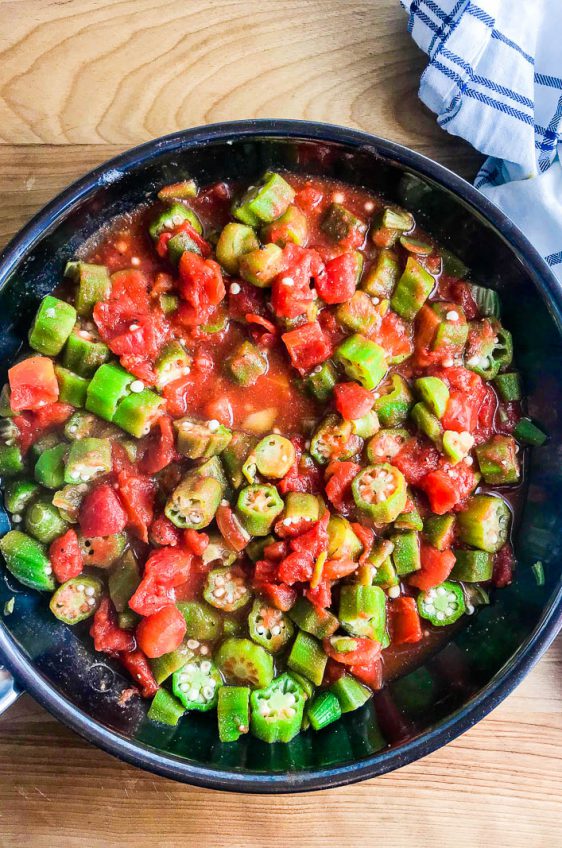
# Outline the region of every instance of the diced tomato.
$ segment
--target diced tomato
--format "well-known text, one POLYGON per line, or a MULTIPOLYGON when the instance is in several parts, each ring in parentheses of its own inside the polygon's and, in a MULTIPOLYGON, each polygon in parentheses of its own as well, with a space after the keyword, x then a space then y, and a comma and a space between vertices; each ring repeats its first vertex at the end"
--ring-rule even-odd
POLYGON ((260 591, 271 605, 284 612, 287 612, 293 606, 296 601, 297 597, 296 591, 286 584, 282 583, 278 584, 268 583, 263 583, 260 587, 260 591))
POLYGON ((265 315, 265 299, 263 290, 245 281, 236 279, 237 289, 233 290, 232 283, 228 292, 228 311, 230 319, 242 323, 247 323, 246 314, 259 315, 265 315))
POLYGON ((157 691, 159 687, 153 675, 147 660, 141 650, 137 649, 130 651, 120 653, 119 658, 137 685, 140 686, 142 697, 147 698, 152 698, 157 691))
POLYGON ((193 555, 177 547, 163 547, 157 550, 153 551, 146 563, 142 580, 129 602, 129 607, 140 615, 146 616, 154 614, 175 601, 175 589, 189 581, 191 571, 193 555))
POLYGON ((318 609, 326 609, 331 606, 332 602, 331 586, 330 582, 326 580, 322 580, 313 588, 305 587, 304 592, 304 596, 318 609))
POLYGON ((327 308, 323 308, 318 315, 318 321, 325 335, 328 339, 332 349, 338 346, 345 337, 346 334, 337 320, 333 311, 327 308))
POLYGON ((176 457, 174 432, 171 418, 166 415, 159 418, 146 440, 144 452, 139 465, 144 474, 156 474, 172 462, 176 457))
POLYGON ((112 441, 111 449, 112 461, 112 471, 114 475, 118 475, 121 471, 125 470, 134 473, 134 464, 132 463, 128 453, 124 446, 119 441, 112 441))
POLYGON ((308 213, 312 211, 323 199, 323 193, 317 188, 311 185, 307 185, 295 194, 295 203, 303 212, 308 213))
POLYGON ((192 529, 183 531, 183 538, 185 547, 196 557, 201 557, 209 545, 209 536, 205 533, 200 531, 196 531, 192 529))
POLYGON ((155 385, 157 377, 156 372, 151 361, 142 355, 136 354, 125 354, 120 356, 120 363, 124 369, 142 381, 147 386, 155 385))
POLYGON ((148 658, 156 658, 177 649, 182 641, 187 629, 185 618, 175 605, 170 605, 165 607, 158 612, 142 619, 136 629, 136 637, 139 647, 148 658))
POLYGON ((327 527, 329 519, 329 514, 327 510, 321 519, 320 519, 306 532, 297 537, 290 540, 289 544, 292 551, 309 554, 315 560, 324 551, 328 549, 328 538, 327 527))
POLYGON ((118 626, 115 609, 109 598, 104 597, 94 615, 93 622, 90 629, 90 634, 94 641, 94 647, 97 652, 115 653, 133 650, 135 644, 134 635, 118 626))
POLYGON ((374 691, 380 690, 383 685, 383 674, 382 661, 378 660, 373 663, 366 665, 354 665, 349 668, 350 673, 355 677, 374 691))
POLYGON ((361 418, 369 413, 373 406, 374 398, 371 392, 354 382, 347 382, 343 383, 338 383, 333 389, 335 408, 345 420, 352 420, 361 418))
POLYGON ((445 348, 436 352, 430 350, 439 325, 439 318, 436 313, 432 310, 428 304, 424 304, 419 311, 415 320, 415 330, 414 343, 416 364, 420 367, 426 367, 440 362, 449 355, 449 351, 445 348))
POLYGON ((506 544, 494 555, 494 562, 492 580, 493 585, 498 588, 503 588, 511 584, 513 578, 513 574, 515 566, 515 559, 513 550, 510 544, 506 544))
POLYGON ((13 421, 19 431, 18 443, 23 454, 25 454, 31 445, 45 433, 65 423, 75 410, 70 404, 55 402, 41 407, 35 411, 23 412, 19 415, 13 417, 13 421))
POLYGON ((423 636, 421 623, 415 599, 412 597, 403 596, 393 600, 390 604, 390 618, 392 634, 392 642, 396 645, 419 642, 423 636))
POLYGON ((294 437, 291 440, 295 449, 295 462, 286 476, 279 481, 278 488, 281 494, 285 494, 291 491, 303 493, 317 493, 321 491, 321 473, 318 467, 309 456, 303 456, 303 440, 299 437, 294 437))
POLYGON ((338 461, 336 460, 329 463, 325 471, 325 478, 326 482, 324 488, 326 496, 336 510, 348 514, 352 509, 354 504, 351 489, 352 482, 362 468, 358 464, 350 461, 338 461))
POLYGON ((197 231, 189 222, 186 221, 174 228, 173 235, 180 233, 186 233, 195 244, 196 244, 200 251, 202 256, 206 258, 210 255, 212 250, 211 246, 197 231))
POLYGON ((155 486, 149 477, 138 473, 123 470, 118 475, 118 486, 119 494, 127 515, 129 526, 143 542, 148 543, 148 528, 152 521, 154 514, 155 486))
POLYGON ((477 397, 470 397, 465 392, 453 390, 450 394, 445 413, 442 419, 443 427, 448 430, 459 432, 467 432, 472 433, 476 427, 478 419, 478 411, 481 400, 477 397))
POLYGON ((460 498, 458 490, 450 476, 442 469, 438 469, 427 474, 418 484, 428 496, 431 510, 438 515, 442 515, 452 510, 456 505, 460 498))
POLYGON ((310 371, 314 366, 323 362, 330 356, 332 349, 318 322, 314 321, 303 325, 282 335, 282 339, 288 351, 293 366, 303 375, 310 371))
POLYGON ((424 591, 426 591, 444 582, 449 576, 455 563, 455 555, 449 550, 440 551, 425 542, 421 542, 420 547, 421 569, 413 574, 408 578, 408 583, 424 591))
POLYGON ((76 533, 73 529, 69 529, 68 531, 53 541, 50 546, 49 551, 49 557, 55 578, 59 583, 63 583, 70 579, 79 575, 83 569, 83 563, 82 554, 76 533))
POLYGON ((412 485, 419 485, 420 481, 431 471, 438 467, 439 459, 439 453, 434 447, 425 442, 420 441, 417 437, 413 437, 403 444, 402 448, 398 452, 391 460, 391 463, 397 467, 403 474, 407 482, 412 485))
POLYGON ((318 277, 322 271, 324 266, 317 252, 290 243, 285 246, 283 252, 286 269, 277 276, 273 282, 271 293, 271 304, 276 316, 288 318, 296 318, 306 313, 309 307, 314 302, 314 293, 310 286, 311 280, 318 277))
POLYGON ((230 506, 221 504, 218 508, 215 516, 218 528, 227 545, 233 550, 238 552, 243 550, 247 545, 250 538, 248 534, 242 527, 238 519, 232 510, 230 506))
MULTIPOLYGON (((182 254, 179 264, 179 292, 184 301, 195 310, 198 317, 208 316, 211 307, 216 306, 223 300, 226 294, 221 268, 214 260, 205 259, 189 250, 182 254)), ((199 323, 205 323, 204 319, 199 323)))
POLYGON ((284 540, 275 541, 265 546, 263 553, 264 557, 274 563, 278 563, 287 556, 289 553, 288 541, 284 540))
POLYGON ((151 544, 161 546, 170 546, 175 547, 180 543, 181 537, 181 532, 163 513, 155 518, 150 526, 149 533, 149 540, 151 544))
POLYGON ((322 574, 324 579, 331 580, 339 580, 354 573, 358 567, 358 563, 351 559, 345 558, 327 560, 324 565, 322 574))
POLYGON ((259 588, 263 583, 274 583, 277 581, 278 571, 278 563, 265 559, 256 561, 254 568, 254 585, 259 588))
POLYGON ((477 443, 481 443, 487 441, 491 436, 493 432, 494 420, 498 403, 497 397, 492 387, 487 384, 484 388, 484 392, 478 413, 477 423, 476 428, 474 433, 477 443))
POLYGON ((128 521, 128 517, 117 494, 110 484, 103 483, 88 493, 82 502, 79 514, 79 522, 81 531, 85 537, 96 536, 107 536, 119 533, 124 529, 128 521))
POLYGON ((372 335, 375 340, 384 348, 390 361, 394 358, 405 358, 411 355, 413 350, 412 333, 412 326, 390 309, 382 319, 380 325, 372 335))
POLYGON ((32 356, 12 366, 8 371, 8 375, 10 390, 10 401, 11 409, 16 412, 27 410, 33 411, 57 401, 59 396, 59 385, 55 374, 53 360, 47 357, 39 356, 32 356))
POLYGON ((350 252, 336 257, 327 262, 324 273, 319 275, 316 281, 316 288, 320 296, 325 303, 332 304, 342 303, 350 299, 355 291, 362 264, 362 258, 358 253, 350 252))
POLYGON ((249 324, 253 324, 257 325, 267 331, 267 332, 275 335, 277 332, 277 326, 267 319, 257 314, 251 313, 247 313, 245 316, 246 322, 249 324))
POLYGON ((374 664, 380 657, 381 651, 381 645, 377 642, 368 638, 362 637, 352 637, 356 645, 355 649, 347 652, 338 652, 332 645, 329 639, 323 639, 323 645, 325 653, 335 661, 347 666, 362 666, 374 664))
POLYGON ((299 582, 308 582, 312 577, 314 565, 314 560, 310 553, 299 551, 294 551, 287 556, 279 565, 278 574, 280 580, 289 585, 299 582))
POLYGON ((353 521, 352 528, 362 545, 363 550, 359 558, 359 564, 365 562, 372 548, 374 540, 374 534, 373 530, 353 521))
POLYGON ((230 399, 226 396, 213 398, 205 406, 205 415, 208 420, 215 419, 225 426, 231 428, 233 425, 234 419, 233 408, 230 399))

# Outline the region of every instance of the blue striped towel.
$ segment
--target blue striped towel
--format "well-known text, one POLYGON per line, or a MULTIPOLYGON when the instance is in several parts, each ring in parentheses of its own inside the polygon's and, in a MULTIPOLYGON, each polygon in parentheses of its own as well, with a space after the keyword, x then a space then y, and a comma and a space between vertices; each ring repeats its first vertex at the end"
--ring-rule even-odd
POLYGON ((400 0, 409 15, 408 29, 417 43, 428 55, 430 61, 421 78, 419 97, 438 117, 438 123, 450 133, 464 138, 488 157, 475 180, 475 186, 502 209, 523 231, 562 282, 562 171, 559 145, 562 139, 562 0, 428 0, 400 0))

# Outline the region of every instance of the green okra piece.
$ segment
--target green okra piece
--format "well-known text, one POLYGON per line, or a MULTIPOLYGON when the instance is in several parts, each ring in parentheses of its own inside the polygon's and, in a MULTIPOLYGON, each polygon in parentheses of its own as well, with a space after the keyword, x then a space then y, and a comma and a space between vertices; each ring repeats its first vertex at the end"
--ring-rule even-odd
POLYGON ((106 421, 113 421, 119 403, 129 394, 131 385, 135 378, 116 363, 105 363, 98 368, 94 374, 88 387, 85 408, 106 421))
MULTIPOLYGON (((184 640, 177 649, 159 657, 149 659, 149 664, 154 677, 159 686, 175 672, 183 668, 195 655, 193 651, 187 647, 186 640, 184 640)), ((119 618, 128 613, 124 612, 119 614, 119 618)), ((133 615, 133 611, 128 611, 133 615)))
POLYGON ((478 374, 486 380, 493 380, 502 368, 507 367, 511 364, 513 355, 513 344, 511 334, 500 323, 496 318, 484 318, 480 320, 470 322, 469 328, 465 362, 466 367, 478 374))
POLYGON ((198 530, 208 526, 213 519, 223 496, 223 487, 220 482, 211 476, 203 477, 196 470, 187 474, 171 494, 165 506, 165 515, 171 520, 174 525, 183 529, 193 529, 198 530))
POLYGON ((441 419, 445 413, 449 399, 449 390, 444 381, 436 377, 429 376, 420 378, 415 381, 415 388, 422 400, 433 415, 441 419))
POLYGON ((178 602, 177 606, 184 617, 186 624, 186 637, 200 641, 214 641, 219 638, 222 632, 222 619, 218 612, 210 605, 204 602, 193 600, 194 601, 178 602))
POLYGON ((358 333, 347 338, 336 350, 336 359, 343 367, 348 377, 359 382, 365 389, 372 390, 377 387, 387 372, 388 368, 384 348, 362 335, 358 333))
POLYGON ((318 464, 327 464, 333 459, 345 460, 349 458, 360 451, 362 444, 361 440, 353 433, 353 423, 345 420, 336 414, 329 414, 320 424, 312 435, 310 447, 310 454, 318 464))
POLYGON ((329 520, 327 528, 328 540, 328 559, 357 559, 363 548, 349 521, 343 516, 336 514, 331 514, 329 520))
POLYGON ((216 655, 216 663, 227 682, 242 685, 247 685, 253 688, 261 688, 269 685, 273 679, 274 669, 272 656, 269 652, 249 639, 232 637, 225 640, 221 645, 216 655))
POLYGON ((189 252, 201 255, 201 247, 188 232, 180 232, 171 237, 166 245, 168 259, 172 265, 177 267, 183 254, 189 252))
POLYGON ((251 712, 250 725, 251 733, 257 738, 267 743, 283 742, 288 743, 300 732, 306 700, 306 696, 302 688, 290 674, 283 674, 272 681, 268 687, 255 690, 250 694, 250 702, 251 712))
POLYGON ((47 545, 66 532, 68 528, 68 524, 62 518, 58 510, 52 503, 42 500, 38 500, 30 504, 26 511, 24 522, 25 530, 32 536, 40 542, 47 545))
POLYGON ((250 638, 259 645, 272 653, 276 653, 283 649, 293 636, 294 628, 290 619, 284 613, 257 598, 254 602, 248 618, 248 627, 250 638))
POLYGON ((437 322, 430 346, 431 350, 437 352, 443 350, 453 355, 461 355, 468 337, 469 327, 464 311, 459 304, 452 302, 443 302, 439 301, 428 305, 436 317, 437 322))
POLYGON ((448 548, 453 537, 455 522, 455 516, 451 514, 437 515, 432 514, 424 520, 423 529, 423 534, 429 543, 438 550, 442 551, 448 548))
POLYGON ((382 429, 369 440, 367 447, 367 457, 369 461, 374 464, 391 459, 398 453, 404 444, 411 437, 407 430, 399 428, 382 429))
POLYGON ((521 378, 517 372, 508 372, 497 375, 494 379, 493 383, 501 400, 505 402, 513 402, 521 400, 522 396, 521 378))
POLYGON ((322 645, 311 635, 301 630, 299 630, 288 657, 287 661, 287 665, 289 669, 303 675, 316 685, 320 685, 322 681, 328 657, 324 651, 322 645))
POLYGON ((42 354, 49 356, 55 356, 59 354, 72 331, 76 320, 76 311, 72 305, 48 294, 42 301, 40 305, 29 333, 29 341, 30 347, 42 354))
POLYGON ((180 200, 188 200, 198 195, 198 187, 194 178, 188 178, 187 179, 174 183, 165 186, 160 189, 157 196, 160 201, 167 202, 172 202, 180 200))
POLYGON ((14 444, 10 445, 6 444, 0 444, 0 477, 10 477, 15 476, 24 471, 24 462, 21 450, 18 445, 14 444))
POLYGON ((245 549, 245 553, 254 564, 259 560, 264 558, 264 549, 270 544, 271 544, 278 540, 272 535, 264 537, 255 538, 251 540, 245 549))
POLYGON ((157 376, 156 387, 160 391, 170 383, 189 374, 192 360, 191 356, 186 352, 182 344, 177 340, 173 340, 165 345, 156 360, 155 367, 157 376))
POLYGON ((519 420, 514 429, 514 435, 520 441, 533 446, 541 446, 547 441, 548 436, 528 418, 523 417, 519 420))
MULTIPOLYGON (((474 437, 469 433, 465 431, 460 433, 453 431, 445 430, 442 435, 442 445, 443 451, 453 465, 455 465, 462 461, 470 452, 475 442, 474 437)), ((436 443, 439 444, 438 440, 436 443)))
POLYGON ((60 436, 55 432, 47 432, 41 436, 31 445, 30 452, 35 461, 39 459, 43 453, 61 444, 60 436))
POLYGON ((291 186, 279 173, 267 172, 256 185, 252 186, 233 204, 232 211, 233 217, 244 224, 254 227, 258 226, 262 223, 270 223, 281 217, 292 203, 296 194, 291 186))
POLYGON ((262 353, 258 347, 248 340, 244 340, 236 349, 233 353, 226 361, 226 369, 229 377, 235 382, 243 386, 250 386, 255 384, 259 377, 265 374, 268 366, 266 356, 262 353))
POLYGON ((492 579, 493 571, 493 555, 484 551, 460 549, 454 549, 453 552, 455 556, 455 564, 451 572, 451 579, 458 581, 472 583, 484 582, 492 579))
POLYGON ((78 520, 80 507, 89 488, 84 482, 79 484, 71 484, 64 486, 55 492, 52 499, 52 503, 59 511, 63 519, 69 523, 76 523, 78 520))
POLYGON ((224 686, 219 689, 218 697, 217 712, 219 735, 220 742, 235 742, 244 734, 248 733, 250 724, 250 688, 246 686, 224 686))
POLYGON ((308 221, 306 215, 295 205, 290 205, 284 213, 274 223, 265 225, 261 230, 260 235, 263 243, 272 242, 282 247, 286 246, 290 242, 301 246, 305 245, 308 239, 308 221))
POLYGON ((341 586, 338 617, 342 627, 352 636, 366 637, 382 643, 386 630, 386 595, 382 588, 374 585, 366 586, 355 584, 341 586))
POLYGON ((177 437, 177 449, 179 453, 191 459, 209 458, 219 454, 227 447, 232 438, 232 431, 217 421, 199 422, 187 417, 174 421, 177 437))
POLYGON ((422 400, 412 407, 410 415, 419 430, 426 435, 429 439, 435 443, 438 448, 441 448, 443 437, 443 428, 439 420, 430 410, 422 400))
POLYGON ((334 694, 338 700, 342 714, 353 711, 364 705, 372 696, 372 691, 351 676, 346 674, 341 677, 330 686, 328 691, 334 694))
POLYGON ((499 318, 501 311, 501 307, 499 295, 496 291, 489 288, 469 283, 468 286, 472 298, 475 302, 482 317, 499 318))
POLYGON ((87 389, 90 381, 61 366, 55 365, 55 372, 59 388, 59 401, 79 408, 83 407, 86 401, 87 389))
POLYGON ((109 473, 112 468, 112 455, 111 442, 109 438, 86 437, 71 443, 65 462, 64 475, 64 483, 75 484, 89 482, 109 473))
POLYGON ((333 242, 340 242, 346 240, 355 232, 365 235, 367 228, 366 224, 341 204, 337 203, 332 203, 328 209, 321 223, 321 229, 333 242))
POLYGON ((242 256, 259 248, 259 241, 254 230, 245 224, 230 222, 222 230, 216 246, 216 258, 220 265, 231 275, 237 275, 239 268, 239 263, 242 256))
POLYGON ((118 404, 112 420, 117 425, 135 438, 140 438, 149 433, 153 424, 162 414, 165 404, 164 399, 151 390, 146 388, 139 392, 133 391, 136 381, 131 384, 131 393, 122 399, 118 404))
POLYGON ((152 222, 149 227, 149 232, 152 239, 156 241, 163 232, 172 230, 185 223, 189 224, 200 234, 202 234, 202 225, 194 211, 181 203, 177 202, 171 205, 160 212, 152 222))
POLYGON ((407 531, 390 535, 390 540, 394 545, 392 556, 394 567, 398 576, 402 577, 421 569, 419 538, 419 533, 416 531, 407 531))
POLYGON ((391 308, 406 320, 413 320, 431 293, 435 284, 435 278, 416 260, 410 255, 407 260, 405 269, 397 284, 391 299, 391 308))
POLYGON ((375 410, 373 409, 361 418, 352 420, 352 430, 354 434, 362 439, 368 439, 375 435, 380 430, 380 424, 378 416, 375 410))
POLYGON ((256 287, 263 288, 270 286, 275 278, 283 270, 285 261, 282 248, 272 243, 270 243, 242 255, 239 260, 239 273, 241 277, 256 287))
POLYGON ((70 625, 78 623, 90 617, 94 614, 102 599, 104 587, 102 581, 92 576, 80 575, 67 581, 58 587, 52 597, 49 605, 51 611, 56 618, 70 625))
POLYGON ((517 457, 517 443, 513 436, 497 434, 493 436, 486 442, 477 446, 475 451, 480 471, 486 483, 492 485, 508 485, 520 482, 520 469, 517 457))
POLYGON ((20 514, 33 502, 40 492, 40 486, 34 481, 27 479, 16 479, 8 482, 4 488, 4 504, 8 512, 13 513, 20 514))
POLYGON ((310 601, 303 597, 299 597, 289 611, 288 615, 301 631, 304 631, 320 640, 330 636, 339 628, 339 620, 328 610, 316 608, 310 601))
POLYGON ((222 536, 218 533, 209 533, 209 543, 205 549, 201 558, 204 566, 213 563, 219 564, 223 566, 229 566, 233 564, 237 557, 235 552, 227 546, 222 536))
POLYGON ((70 277, 78 286, 75 299, 77 313, 82 317, 90 317, 96 303, 107 299, 111 292, 111 281, 107 267, 78 261, 66 263, 65 276, 70 277))
POLYGON ((62 443, 44 451, 40 456, 35 465, 34 472, 35 480, 41 485, 49 489, 58 489, 64 485, 65 462, 69 449, 68 444, 62 443))
POLYGON ((15 416, 15 412, 11 408, 11 393, 10 388, 8 384, 4 384, 0 392, 0 417, 5 418, 11 418, 15 416))
MULTIPOLYGON (((390 555, 388 555, 380 560, 379 558, 376 564, 372 563, 373 567, 372 580, 372 584, 387 589, 399 585, 400 581, 390 555)), ((390 550, 393 551, 393 545, 390 550)), ((371 560, 371 554, 369 561, 371 560)))
POLYGON ((186 710, 193 710, 205 712, 215 708, 218 700, 218 690, 224 683, 214 662, 206 658, 193 656, 180 670, 173 673, 172 678, 173 693, 186 710))
POLYGON ((158 301, 161 309, 163 313, 167 316, 175 312, 179 305, 179 298, 177 295, 170 293, 164 292, 159 295, 158 301))
POLYGON ((123 555, 119 561, 113 568, 108 579, 108 587, 111 600, 117 612, 125 612, 128 608, 128 603, 138 587, 141 580, 140 572, 137 560, 131 549, 128 549, 123 555))
POLYGON ((310 704, 307 705, 306 712, 312 728, 317 731, 325 727, 341 718, 342 712, 339 701, 335 694, 326 690, 319 693, 310 704))
POLYGON ((315 367, 309 376, 305 379, 305 386, 308 392, 319 401, 324 402, 328 400, 332 395, 332 391, 338 380, 338 376, 337 371, 334 365, 330 360, 326 360, 323 364, 315 367))
POLYGON ((417 605, 420 616, 435 626, 446 626, 455 622, 466 612, 466 604, 462 588, 459 584, 447 581, 438 586, 419 594, 417 598, 417 605))
POLYGON ((32 589, 40 591, 52 591, 56 588, 51 564, 47 554, 46 548, 35 539, 18 530, 11 530, 0 539, 0 550, 4 557, 8 571, 22 584, 32 589))
POLYGON ((176 698, 165 689, 161 687, 156 693, 152 701, 147 714, 148 718, 152 721, 171 726, 176 726, 183 715, 185 711, 184 707, 177 698, 176 698))
POLYGON ((269 478, 281 479, 289 472, 295 461, 296 456, 294 447, 290 440, 278 434, 270 434, 259 441, 247 459, 245 465, 253 465, 262 476, 269 478))
POLYGON ((201 477, 211 477, 218 481, 224 494, 228 487, 228 483, 222 464, 221 459, 217 456, 213 456, 199 465, 191 471, 192 474, 196 474, 201 477))
POLYGON ((361 289, 365 291, 369 296, 381 299, 387 299, 391 297, 400 276, 400 268, 397 255, 393 251, 386 249, 382 249, 379 253, 374 263, 364 277, 361 283, 361 289))
POLYGON ((375 307, 371 298, 366 292, 359 290, 353 294, 349 300, 339 305, 336 310, 336 317, 339 323, 346 329, 352 332, 359 333, 368 333, 380 322, 380 316, 375 307))
POLYGON ((238 495, 236 510, 239 520, 246 531, 253 536, 266 536, 276 518, 283 510, 284 504, 276 488, 272 485, 260 484, 254 484, 243 488, 238 495))
POLYGON ((245 479, 242 470, 245 463, 257 442, 255 437, 235 430, 229 443, 224 449, 221 455, 222 462, 224 463, 226 474, 233 487, 237 489, 241 486, 245 479))
POLYGON ((405 422, 412 407, 413 403, 413 398, 410 390, 404 378, 397 374, 393 374, 390 379, 390 390, 384 393, 374 401, 374 409, 382 426, 391 428, 399 426, 405 422))
POLYGON ((72 372, 86 379, 91 378, 97 369, 109 359, 110 355, 109 347, 87 330, 77 325, 67 339, 62 356, 62 366, 72 372))
POLYGON ((411 509, 403 511, 394 522, 395 529, 400 530, 416 530, 421 531, 423 528, 423 521, 416 505, 412 500, 411 509))
POLYGON ((457 537, 461 543, 492 553, 498 552, 508 539, 511 522, 511 514, 507 503, 499 497, 490 495, 478 494, 471 497, 468 502, 466 508, 457 514, 457 537))
POLYGON ((392 523, 403 512, 407 501, 407 491, 406 482, 401 472, 393 466, 387 463, 380 463, 362 469, 352 482, 352 493, 357 508, 368 514, 374 523, 379 525, 392 523))
POLYGON ((293 526, 302 527, 310 526, 320 518, 320 505, 318 497, 309 493, 293 492, 288 492, 285 498, 285 504, 283 512, 276 527, 276 531, 280 537, 287 534, 283 532, 284 528, 290 530, 293 526))

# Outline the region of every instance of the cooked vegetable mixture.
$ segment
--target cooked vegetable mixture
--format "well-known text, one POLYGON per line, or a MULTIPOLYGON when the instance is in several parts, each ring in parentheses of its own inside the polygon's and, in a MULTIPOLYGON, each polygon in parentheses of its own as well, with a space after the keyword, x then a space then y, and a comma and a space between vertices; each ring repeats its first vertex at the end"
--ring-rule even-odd
POLYGON ((120 221, 66 267, 57 295, 44 297, 29 333, 29 348, 10 369, 1 397, 0 474, 13 527, 0 541, 8 571, 27 587, 49 593, 52 614, 70 626, 86 621, 96 649, 120 661, 150 705, 149 718, 174 726, 191 711, 216 710, 220 740, 231 743, 248 732, 266 742, 288 742, 304 728, 316 732, 364 704, 386 679, 421 657, 456 623, 490 601, 489 589, 511 583, 514 561, 510 540, 513 507, 508 497, 521 482, 523 445, 541 445, 547 437, 522 411, 521 381, 512 364, 512 338, 501 322, 497 292, 466 281, 469 269, 420 230, 412 215, 359 188, 330 181, 268 171, 255 186, 218 183, 200 191, 192 179, 163 187, 152 205, 120 221))

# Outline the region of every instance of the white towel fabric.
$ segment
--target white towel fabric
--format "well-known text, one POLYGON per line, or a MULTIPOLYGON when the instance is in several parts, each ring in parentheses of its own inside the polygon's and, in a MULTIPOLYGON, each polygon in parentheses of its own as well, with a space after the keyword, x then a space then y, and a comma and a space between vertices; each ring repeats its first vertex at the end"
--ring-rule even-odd
POLYGON ((409 15, 408 29, 417 43, 429 56, 429 63, 421 78, 419 95, 423 102, 437 114, 439 124, 450 133, 464 138, 488 157, 475 181, 475 186, 504 211, 523 231, 562 282, 562 168, 559 155, 562 138, 562 0, 428 0, 400 0, 409 15))

